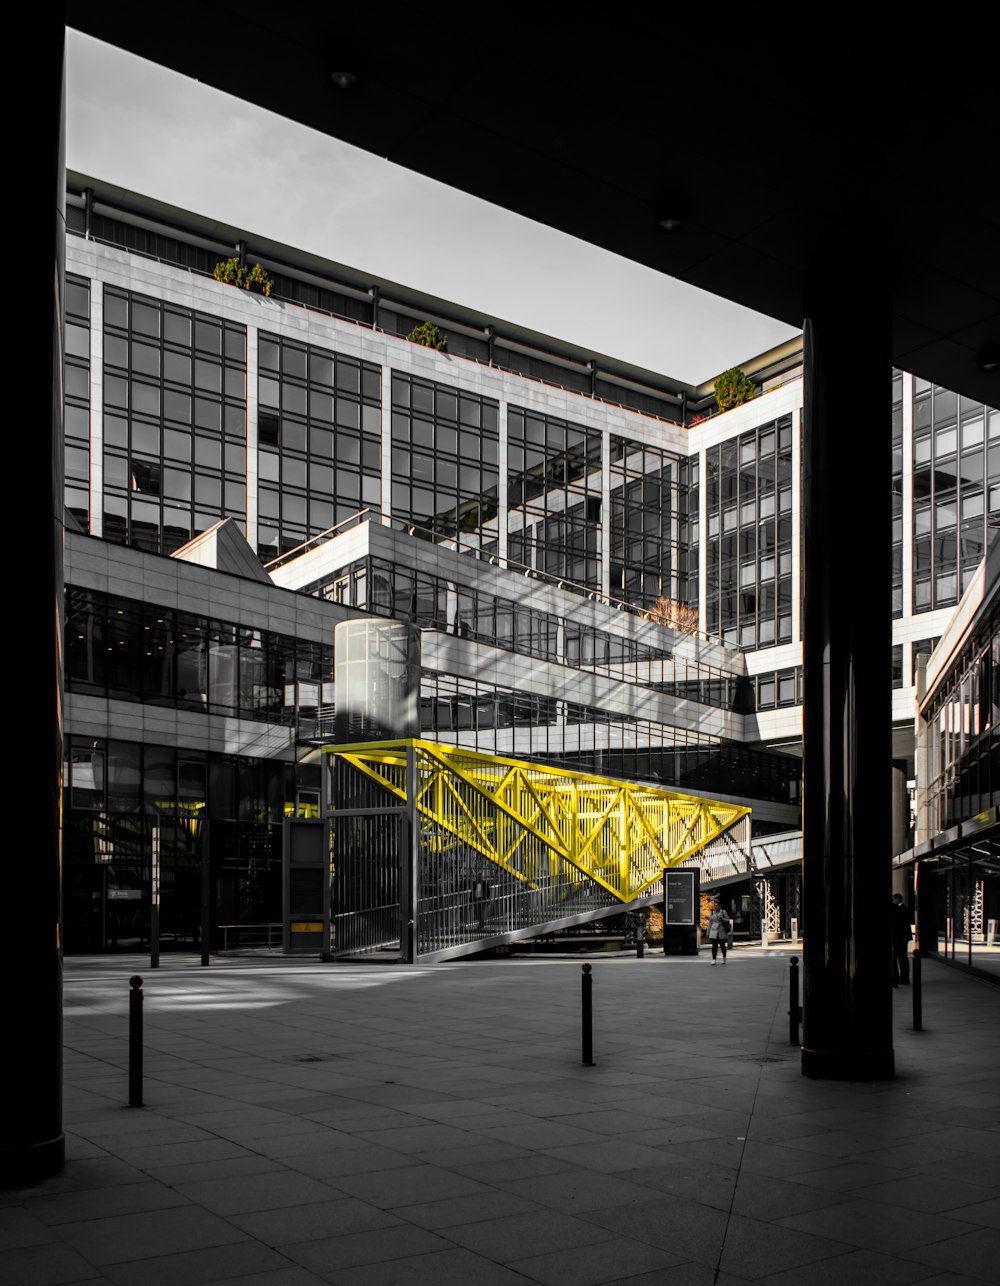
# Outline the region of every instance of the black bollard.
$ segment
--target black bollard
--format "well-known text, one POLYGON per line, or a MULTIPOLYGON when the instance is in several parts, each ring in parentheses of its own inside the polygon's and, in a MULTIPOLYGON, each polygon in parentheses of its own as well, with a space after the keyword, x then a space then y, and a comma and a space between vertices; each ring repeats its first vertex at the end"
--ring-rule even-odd
POLYGON ((589 963, 582 966, 582 1063, 586 1066, 593 1066, 592 990, 592 967, 589 963))
POLYGON ((143 1045, 142 1034, 143 1012, 143 980, 141 976, 135 975, 129 979, 130 990, 129 995, 129 1105, 134 1108, 143 1106, 142 1090, 143 1068, 143 1045))
POLYGON ((912 975, 912 983, 911 987, 913 1014, 913 1030, 922 1032, 922 991, 921 954, 918 948, 914 948, 911 961, 912 975))
POLYGON ((793 956, 790 960, 789 989, 789 1043, 793 1045, 800 1045, 799 1026, 802 1014, 799 1002, 799 964, 798 957, 793 956))

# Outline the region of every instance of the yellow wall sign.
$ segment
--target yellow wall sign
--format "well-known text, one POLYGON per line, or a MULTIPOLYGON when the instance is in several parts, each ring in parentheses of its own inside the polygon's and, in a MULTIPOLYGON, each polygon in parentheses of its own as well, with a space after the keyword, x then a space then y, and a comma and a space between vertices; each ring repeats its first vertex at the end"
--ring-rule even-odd
POLYGON ((290 933, 318 933, 324 931, 324 925, 322 921, 296 921, 290 923, 290 933))

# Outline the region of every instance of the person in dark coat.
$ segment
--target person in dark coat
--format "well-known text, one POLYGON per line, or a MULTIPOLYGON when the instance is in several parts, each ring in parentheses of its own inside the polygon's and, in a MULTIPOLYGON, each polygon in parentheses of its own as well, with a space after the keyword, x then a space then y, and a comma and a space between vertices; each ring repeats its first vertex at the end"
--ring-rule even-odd
POLYGON ((912 936, 910 913, 901 894, 895 892, 892 903, 892 986, 909 985, 909 965, 908 948, 912 936))

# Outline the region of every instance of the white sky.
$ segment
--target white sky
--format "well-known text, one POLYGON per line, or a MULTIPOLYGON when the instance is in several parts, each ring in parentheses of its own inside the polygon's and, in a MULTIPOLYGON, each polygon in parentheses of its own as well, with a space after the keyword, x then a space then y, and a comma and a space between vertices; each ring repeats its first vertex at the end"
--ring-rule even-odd
POLYGON ((72 170, 559 339, 697 385, 798 334, 794 328, 512 213, 74 31, 67 32, 67 166, 72 170))

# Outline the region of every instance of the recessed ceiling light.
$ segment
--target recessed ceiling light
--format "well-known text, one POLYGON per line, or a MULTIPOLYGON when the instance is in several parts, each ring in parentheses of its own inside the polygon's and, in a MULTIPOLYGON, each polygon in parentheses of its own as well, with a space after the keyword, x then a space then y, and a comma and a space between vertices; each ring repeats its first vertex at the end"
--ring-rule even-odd
POLYGON ((658 229, 663 233, 672 234, 680 230, 683 226, 686 213, 686 204, 682 194, 677 191, 663 191, 654 203, 654 215, 658 229))
POLYGON ((989 346, 980 350, 976 357, 978 370, 982 373, 995 373, 1000 367, 1000 346, 989 346))
POLYGON ((363 52, 349 41, 338 39, 326 52, 324 58, 324 66, 328 84, 333 88, 345 92, 355 89, 359 84, 364 73, 364 61, 363 52))

